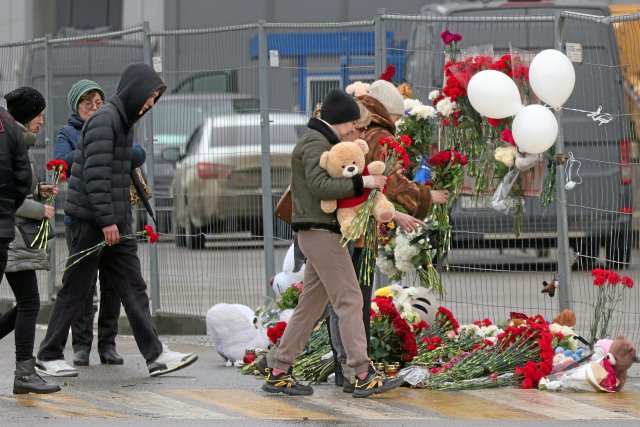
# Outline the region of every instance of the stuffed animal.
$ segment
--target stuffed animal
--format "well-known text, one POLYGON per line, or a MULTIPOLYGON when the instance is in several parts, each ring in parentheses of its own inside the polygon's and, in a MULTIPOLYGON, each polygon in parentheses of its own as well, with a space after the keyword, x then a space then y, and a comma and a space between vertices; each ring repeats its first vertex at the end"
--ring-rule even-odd
POLYGON ((282 271, 275 276, 269 281, 275 293, 276 297, 285 291, 294 284, 302 282, 304 275, 305 266, 303 263, 298 271, 294 271, 295 267, 294 252, 294 245, 292 244, 289 248, 285 256, 282 267, 282 271))
POLYGON ((624 336, 620 335, 615 338, 609 349, 610 361, 612 365, 618 381, 615 391, 620 391, 625 385, 627 378, 627 371, 636 361, 636 349, 632 342, 626 339, 624 336))
POLYGON ((548 293, 549 297, 554 297, 556 289, 558 288, 559 284, 556 273, 555 275, 554 273, 552 280, 548 283, 547 281, 543 281, 542 285, 544 289, 540 292, 542 293, 548 293))
POLYGON ((433 293, 429 288, 419 287, 405 287, 400 289, 393 298, 394 304, 399 311, 414 312, 420 316, 420 319, 431 325, 434 321, 437 308, 436 299, 433 293))
MULTIPOLYGON (((332 178, 351 178, 357 174, 366 175, 381 175, 386 167, 382 161, 375 161, 365 166, 365 155, 368 151, 368 144, 361 139, 354 142, 345 141, 335 144, 330 151, 323 153, 320 159, 320 167, 326 170, 332 178)), ((341 232, 345 234, 359 211, 365 203, 371 190, 367 188, 362 196, 356 196, 338 200, 321 200, 321 209, 325 212, 329 213, 337 210, 337 219, 341 226, 341 232)), ((391 220, 395 213, 394 205, 386 199, 382 192, 378 191, 375 196, 372 212, 377 221, 386 222, 391 220)))
POLYGON ((566 309, 553 319, 553 323, 555 323, 564 326, 570 327, 574 327, 576 323, 576 316, 574 312, 570 310, 566 309))
POLYGON ((255 321, 254 311, 247 306, 240 304, 233 304, 219 303, 210 308, 206 315, 206 322, 207 332, 216 350, 225 360, 227 366, 242 366, 243 358, 247 349, 266 348, 269 342, 265 329, 261 328, 255 321))

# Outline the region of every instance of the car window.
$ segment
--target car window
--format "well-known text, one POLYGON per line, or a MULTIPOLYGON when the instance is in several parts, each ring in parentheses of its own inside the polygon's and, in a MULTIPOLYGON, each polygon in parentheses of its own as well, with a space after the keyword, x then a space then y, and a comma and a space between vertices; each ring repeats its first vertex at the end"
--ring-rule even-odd
MULTIPOLYGON (((261 144, 260 137, 261 133, 260 128, 256 123, 256 125, 236 126, 216 127, 212 128, 212 137, 210 141, 210 147, 245 146, 253 146, 261 144)), ((303 128, 307 128, 303 125, 288 125, 271 124, 269 127, 271 144, 295 145, 299 138, 304 132, 303 128)))
POLYGON ((179 142, 184 143, 186 139, 201 122, 208 116, 212 114, 227 114, 233 112, 233 100, 229 99, 209 100, 180 99, 180 100, 161 101, 152 109, 153 115, 153 121, 154 135, 167 138, 174 137, 175 139, 182 138, 179 142))

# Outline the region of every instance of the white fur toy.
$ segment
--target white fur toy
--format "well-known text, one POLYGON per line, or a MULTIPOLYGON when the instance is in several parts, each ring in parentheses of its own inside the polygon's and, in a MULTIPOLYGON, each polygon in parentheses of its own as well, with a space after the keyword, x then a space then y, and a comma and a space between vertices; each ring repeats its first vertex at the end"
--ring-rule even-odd
POLYGON ((206 315, 206 323, 207 331, 217 352, 226 360, 226 366, 242 366, 246 349, 267 348, 269 341, 265 330, 254 323, 254 311, 247 306, 240 304, 233 304, 219 303, 210 308, 206 315))
POLYGON ((292 243, 286 254, 283 262, 282 271, 274 277, 271 283, 273 289, 276 295, 276 297, 288 289, 292 285, 300 282, 303 280, 305 267, 304 263, 298 272, 293 272, 295 264, 294 255, 294 247, 292 243))

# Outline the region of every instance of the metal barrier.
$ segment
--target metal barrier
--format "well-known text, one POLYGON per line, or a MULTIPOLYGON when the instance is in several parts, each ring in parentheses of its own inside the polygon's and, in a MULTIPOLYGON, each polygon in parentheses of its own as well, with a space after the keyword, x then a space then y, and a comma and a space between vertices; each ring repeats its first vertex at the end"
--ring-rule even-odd
MULTIPOLYGON (((51 157, 57 128, 66 123, 66 94, 73 81, 88 77, 102 85, 108 95, 113 94, 121 71, 131 62, 143 61, 153 64, 168 86, 167 92, 138 126, 137 137, 147 151, 146 169, 161 238, 160 245, 140 244, 140 254, 156 313, 202 316, 217 301, 258 306, 269 291, 267 280, 278 270, 291 237, 291 229, 279 220, 269 221, 273 206, 289 181, 288 155, 315 105, 329 88, 375 79, 388 63, 397 66, 396 82, 409 81, 416 97, 426 103, 429 91, 442 88, 445 51, 439 37, 444 28, 464 35, 463 47, 492 44, 494 54, 517 53, 529 59, 541 49, 581 45, 582 62, 576 62, 577 84, 573 95, 558 115, 563 132, 555 147, 555 155, 570 155, 581 164, 581 184, 565 190, 566 178, 578 178, 567 162, 555 166, 555 200, 545 207, 534 197, 527 197, 521 238, 512 238, 513 218, 487 209, 487 195, 461 197, 452 212, 454 247, 448 258, 449 268, 441 274, 448 292, 443 302, 465 323, 484 316, 503 320, 511 310, 555 316, 563 307, 577 310, 580 332, 584 332, 593 309, 595 291, 588 269, 607 266, 638 279, 633 256, 637 242, 639 198, 634 195, 638 177, 637 92, 638 42, 638 16, 598 18, 564 12, 546 16, 417 16, 380 14, 372 21, 325 24, 254 24, 207 29, 153 32, 146 25, 115 33, 63 39, 48 38, 0 46, 0 93, 27 83, 46 92, 49 107, 46 131, 37 147, 42 165, 51 157), (556 271, 561 283, 555 300, 540 292, 542 280, 549 280, 556 271)), ((640 339, 638 293, 631 289, 614 314, 615 331, 623 332, 636 342, 640 339)), ((58 238, 54 250, 55 269, 47 276, 40 274, 43 300, 50 300, 55 284, 61 284, 60 264, 67 257, 64 239, 58 238)), ((143 209, 135 208, 136 225, 149 221, 143 209)), ((62 193, 55 201, 60 213, 65 199, 62 193)), ((7 287, 0 287, 0 297, 10 299, 7 287)), ((62 237, 61 215, 57 218, 58 237, 62 237)))

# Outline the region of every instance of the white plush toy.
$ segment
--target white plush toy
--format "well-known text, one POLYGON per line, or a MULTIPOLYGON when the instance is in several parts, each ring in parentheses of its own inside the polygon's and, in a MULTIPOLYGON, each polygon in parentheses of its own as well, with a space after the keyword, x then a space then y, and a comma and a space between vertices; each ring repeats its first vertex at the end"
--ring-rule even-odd
POLYGON ((294 247, 292 243, 286 254, 283 262, 282 271, 274 277, 271 283, 273 289, 276 295, 276 297, 288 289, 292 285, 302 281, 304 276, 305 265, 303 264, 299 271, 295 272, 293 271, 295 267, 294 252, 294 247))
POLYGON ((429 324, 433 323, 437 309, 436 297, 430 289, 418 286, 419 287, 406 287, 397 289, 397 292, 393 298, 394 304, 399 311, 411 311, 417 313, 420 317, 423 320, 429 324))
POLYGON ((266 348, 269 342, 265 329, 259 328, 255 321, 254 311, 247 306, 240 304, 233 304, 219 303, 210 308, 206 315, 206 323, 207 331, 217 352, 226 360, 226 366, 242 366, 243 358, 247 349, 266 348))
MULTIPOLYGON (((206 315, 206 322, 207 332, 211 339, 213 345, 217 351, 225 360, 227 366, 242 366, 245 353, 247 349, 267 348, 270 342, 266 333, 266 327, 262 325, 263 318, 256 318, 254 311, 247 306, 240 304, 233 304, 219 303, 210 308, 206 315)), ((288 322, 293 313, 294 309, 288 309, 276 314, 278 320, 288 322)))

